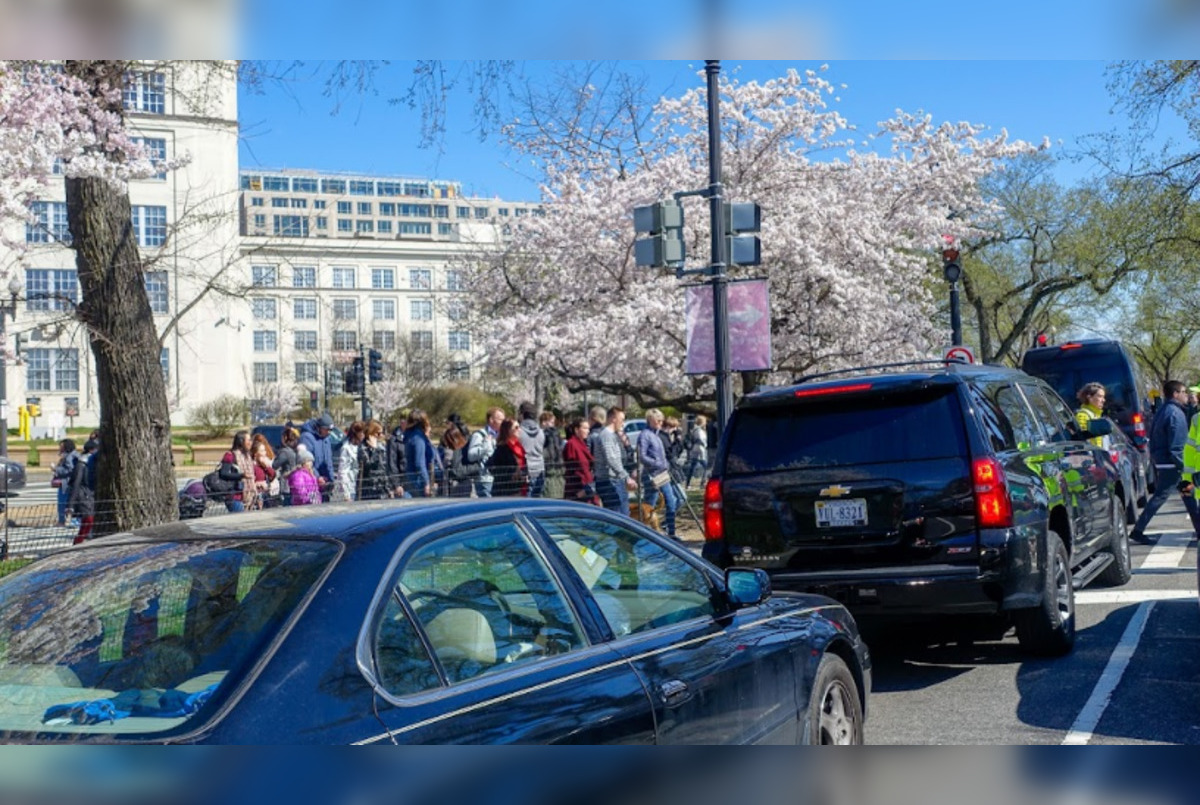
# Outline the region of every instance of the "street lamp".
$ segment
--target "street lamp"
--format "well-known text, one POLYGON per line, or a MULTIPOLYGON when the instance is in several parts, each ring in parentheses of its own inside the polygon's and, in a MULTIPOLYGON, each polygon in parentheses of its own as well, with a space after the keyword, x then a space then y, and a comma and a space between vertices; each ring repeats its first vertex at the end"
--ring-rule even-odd
POLYGON ((10 301, 6 306, 0 301, 0 339, 5 345, 5 349, 0 351, 0 456, 7 457, 8 417, 7 382, 7 343, 6 324, 9 317, 15 320, 17 301, 23 287, 21 276, 22 271, 14 271, 10 277, 8 287, 11 297, 10 301))

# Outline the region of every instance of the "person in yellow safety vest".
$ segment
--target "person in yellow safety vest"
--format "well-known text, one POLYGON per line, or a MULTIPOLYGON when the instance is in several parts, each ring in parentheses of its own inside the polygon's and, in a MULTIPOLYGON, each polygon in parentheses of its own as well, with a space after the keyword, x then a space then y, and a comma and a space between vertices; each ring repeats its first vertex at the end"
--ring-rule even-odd
MULTIPOLYGON (((1102 384, 1095 382, 1091 382, 1084 385, 1077 393, 1077 397, 1081 405, 1076 414, 1076 420, 1082 432, 1087 433, 1089 423, 1093 420, 1102 418, 1106 395, 1106 390, 1102 384)), ((1088 439, 1094 445, 1107 449, 1109 440, 1107 436, 1096 436, 1088 439)))
MULTIPOLYGON (((1200 431, 1200 416, 1193 416, 1182 452, 1182 478, 1179 483, 1179 490, 1183 495, 1187 510, 1197 536, 1200 536, 1200 491, 1196 486, 1196 481, 1200 479, 1200 431)), ((1180 383, 1180 390, 1177 402, 1182 412, 1186 391, 1180 383)), ((1186 413, 1181 416, 1186 423, 1186 413)))

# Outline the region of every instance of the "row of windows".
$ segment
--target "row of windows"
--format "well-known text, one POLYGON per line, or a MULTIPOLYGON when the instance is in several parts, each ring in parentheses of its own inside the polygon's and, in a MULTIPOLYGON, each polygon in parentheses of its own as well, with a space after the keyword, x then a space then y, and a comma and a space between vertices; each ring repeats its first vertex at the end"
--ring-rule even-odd
MULTIPOLYGON (((26 390, 31 391, 79 391, 79 350, 75 348, 31 348, 24 351, 26 366, 26 390)), ((160 364, 165 382, 169 382, 170 353, 168 348, 161 348, 160 353, 160 364)))
MULTIPOLYGON (((305 361, 294 363, 294 381, 298 383, 316 384, 321 382, 320 373, 320 364, 316 362, 305 361)), ((253 362, 253 382, 260 384, 279 382, 279 365, 275 362, 253 362)), ((418 361, 411 362, 409 370, 414 380, 432 381, 436 375, 433 361, 418 361)), ((449 365, 446 376, 450 380, 467 380, 470 376, 469 364, 465 362, 456 362, 449 365)))
POLYGON ((146 72, 132 71, 125 74, 122 97, 124 108, 128 110, 156 114, 164 114, 166 110, 165 74, 157 72, 146 72))
MULTIPOLYGON (((281 273, 278 265, 251 265, 252 284, 256 287, 281 287, 281 273)), ((350 266, 332 266, 331 271, 331 287, 339 289, 353 289, 358 287, 358 268, 350 266)), ((370 288, 374 290, 391 290, 396 288, 396 269, 388 267, 370 267, 370 288)), ((292 270, 292 288, 317 288, 317 268, 313 266, 293 266, 292 270)), ((409 288, 429 290, 433 288, 433 268, 409 268, 408 272, 409 288)), ((466 272, 461 269, 446 269, 446 290, 461 291, 466 290, 466 272)))
MULTIPOLYGON (((79 289, 76 269, 32 269, 26 269, 25 278, 27 309, 33 311, 74 311, 79 299, 79 289)), ((152 314, 164 314, 169 312, 169 297, 168 276, 166 271, 146 271, 143 276, 152 314)))
MULTIPOLYGON (((278 318, 278 300, 270 297, 256 297, 251 300, 252 317, 259 320, 273 320, 278 318)), ((331 304, 333 320, 357 320, 359 299, 332 299, 331 304)), ((317 302, 315 298, 293 299, 293 317, 298 320, 314 320, 318 319, 317 302)), ((384 299, 371 300, 372 318, 378 320, 395 320, 397 316, 396 300, 384 299)), ((414 321, 433 321, 433 300, 410 300, 410 319, 414 321)), ((453 321, 460 321, 466 318, 466 306, 460 299, 447 304, 447 317, 453 321)))
MULTIPOLYGON (((31 244, 60 243, 69 245, 72 241, 72 236, 68 229, 67 210, 65 202, 38 201, 31 204, 31 220, 26 223, 25 241, 31 244)), ((165 243, 167 235, 167 214, 165 206, 143 205, 133 205, 131 209, 131 222, 140 247, 160 247, 165 243)))
POLYGON ((243 174, 240 183, 243 190, 277 192, 318 193, 335 194, 365 196, 434 198, 452 198, 461 192, 456 184, 423 181, 351 180, 332 178, 298 177, 243 174))
MULTIPOLYGON (((337 219, 337 231, 346 233, 375 234, 429 235, 433 233, 432 224, 401 222, 395 226, 389 221, 337 219)), ((280 237, 308 237, 310 232, 308 217, 293 215, 275 215, 273 222, 273 235, 280 237)), ((257 231, 264 231, 267 226, 267 215, 255 213, 250 226, 257 231)), ((318 231, 328 231, 329 227, 328 217, 319 216, 313 219, 313 227, 318 231)), ((454 234, 454 224, 439 223, 437 231, 439 235, 447 236, 454 234)))
MULTIPOLYGON (((389 202, 378 202, 378 216, 446 219, 450 218, 450 207, 446 205, 408 204, 389 202)), ((336 212, 340 215, 374 215, 376 207, 372 202, 343 201, 336 201, 336 212)), ((271 197, 271 207, 277 209, 309 209, 309 200, 304 197, 271 197)), ((492 216, 489 207, 475 207, 459 206, 454 209, 458 219, 486 220, 492 216)), ((540 217, 544 212, 539 208, 512 208, 512 217, 520 218, 532 214, 540 217)), ((265 207, 265 198, 256 196, 250 199, 250 207, 265 207)), ((327 210, 326 200, 314 199, 311 208, 318 210, 327 210)), ((510 207, 498 207, 495 214, 501 217, 510 217, 510 207)), ((165 158, 165 141, 163 141, 163 153, 165 158)))
MULTIPOLYGON (((253 348, 255 352, 276 352, 279 348, 279 335, 277 330, 256 330, 253 334, 253 348)), ((318 332, 314 330, 296 330, 293 334, 293 346, 296 351, 313 352, 319 351, 319 341, 318 332)), ((358 331, 337 330, 332 333, 332 349, 336 351, 354 350, 358 348, 360 337, 358 331)), ((452 351, 471 351, 471 334, 466 331, 450 331, 447 335, 447 350, 452 351)), ((392 350, 396 347, 396 332, 389 330, 377 330, 372 333, 372 344, 375 349, 392 350)), ((433 350, 434 335, 432 331, 423 330, 410 332, 410 344, 414 349, 433 350)))

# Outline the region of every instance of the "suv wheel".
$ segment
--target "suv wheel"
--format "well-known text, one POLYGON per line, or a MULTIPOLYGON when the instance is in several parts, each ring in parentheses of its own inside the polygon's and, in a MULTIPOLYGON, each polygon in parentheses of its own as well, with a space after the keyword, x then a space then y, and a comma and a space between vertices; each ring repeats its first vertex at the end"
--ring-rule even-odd
POLYGON ((1114 555, 1114 560, 1098 577, 1099 582, 1106 586, 1122 586, 1128 583, 1132 576, 1132 571, 1128 525, 1118 503, 1113 500, 1112 511, 1112 533, 1109 551, 1114 555))
POLYGON ((1048 546, 1048 559, 1044 575, 1043 601, 1039 606, 1014 612, 1018 640, 1022 649, 1029 653, 1042 656, 1060 656, 1069 653, 1073 647, 1075 637, 1074 596, 1068 555, 1064 542, 1058 534, 1052 530, 1047 532, 1048 546))

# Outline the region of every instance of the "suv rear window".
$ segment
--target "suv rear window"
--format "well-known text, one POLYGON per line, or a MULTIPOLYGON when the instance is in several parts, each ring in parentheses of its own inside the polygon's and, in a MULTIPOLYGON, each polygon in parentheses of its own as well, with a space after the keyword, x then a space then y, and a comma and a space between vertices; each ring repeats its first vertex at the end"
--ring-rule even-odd
POLYGON ((827 466, 909 461, 962 456, 967 452, 959 402, 952 386, 860 396, 851 399, 832 397, 810 402, 770 407, 738 409, 730 436, 725 470, 729 474, 748 473, 827 466))
POLYGON ((1107 392, 1107 407, 1115 412, 1126 411, 1136 408, 1133 397, 1135 391, 1130 387, 1129 372, 1126 364, 1120 355, 1115 353, 1090 355, 1078 354, 1063 356, 1050 355, 1046 357, 1027 355, 1023 367, 1026 372, 1043 379, 1065 400, 1073 407, 1078 407, 1077 391, 1088 382, 1100 382, 1107 392))

